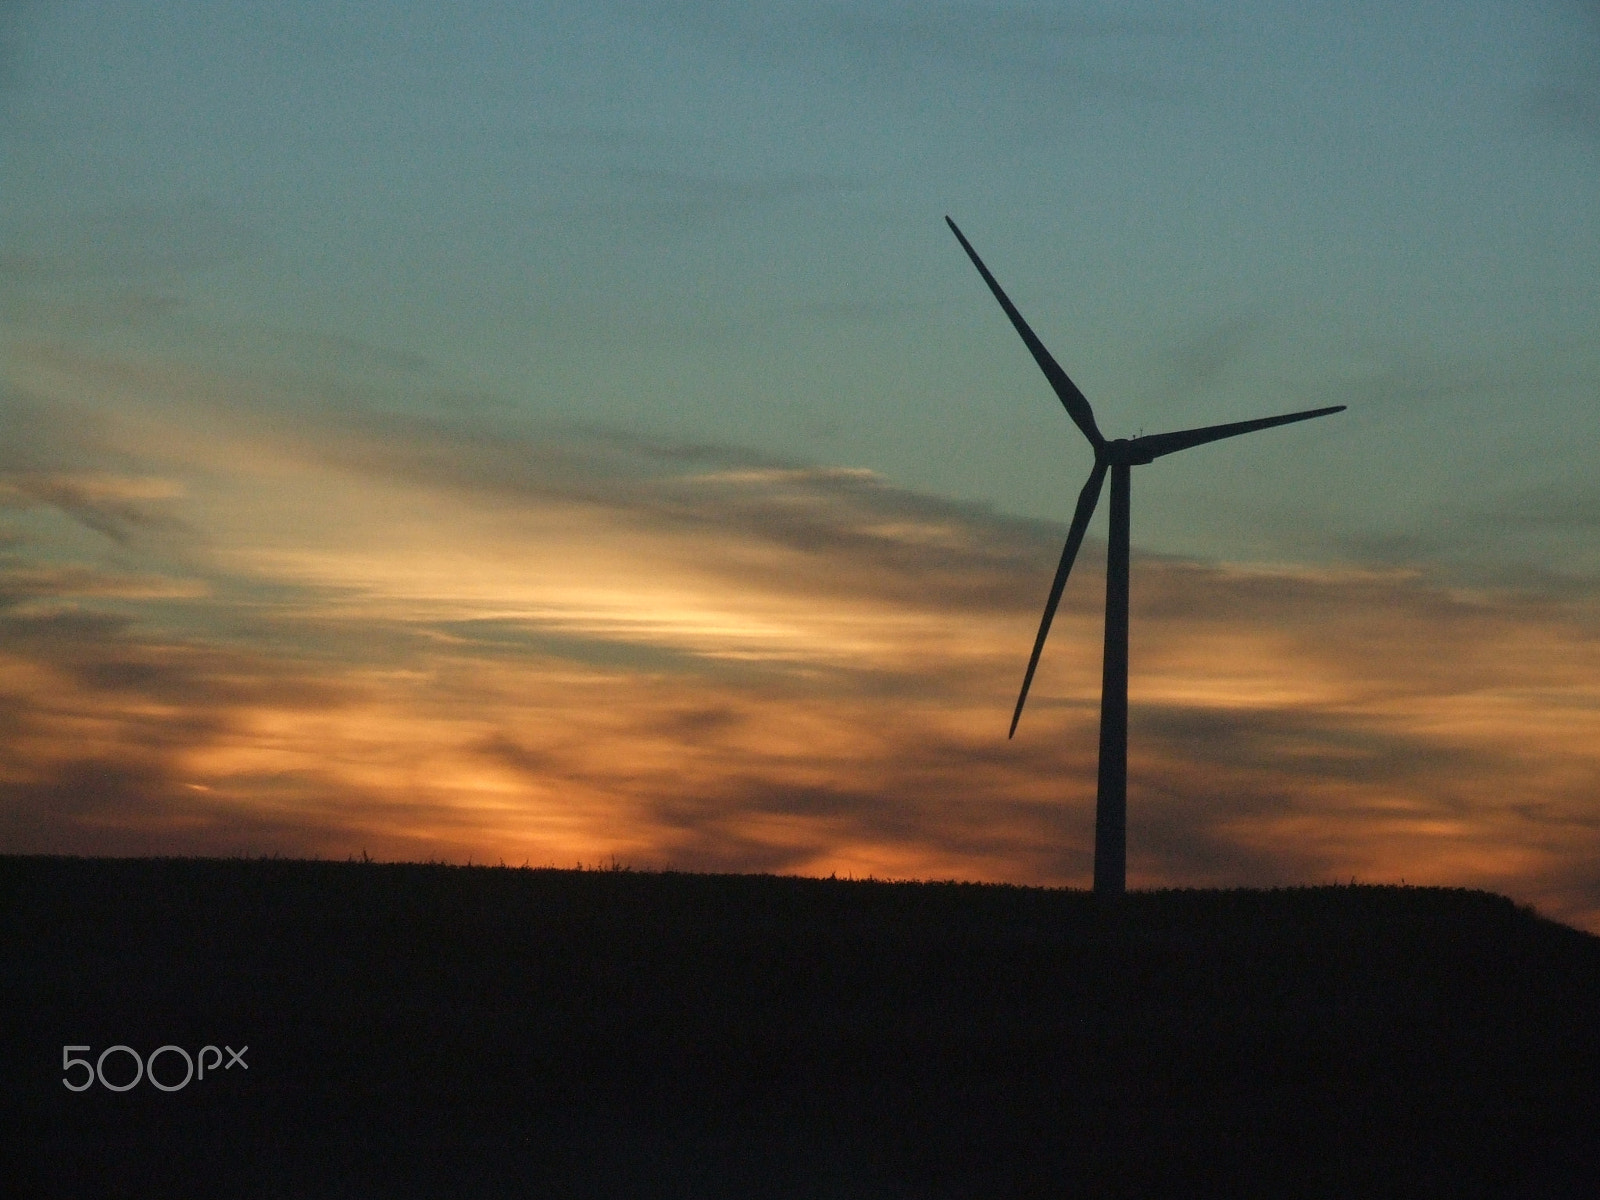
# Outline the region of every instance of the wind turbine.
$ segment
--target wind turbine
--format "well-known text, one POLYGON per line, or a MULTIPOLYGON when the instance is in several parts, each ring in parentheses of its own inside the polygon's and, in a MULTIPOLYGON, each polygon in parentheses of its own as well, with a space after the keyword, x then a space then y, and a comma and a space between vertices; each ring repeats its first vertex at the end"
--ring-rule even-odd
POLYGON ((1191 447, 1263 429, 1344 411, 1341 405, 1245 421, 1125 439, 1107 440, 1098 429, 1090 404, 1035 335, 955 223, 947 216, 948 225, 1004 310, 1070 416, 1094 448, 1095 462, 1080 495, 1017 701, 1008 736, 1013 736, 1063 590, 1109 470, 1112 482, 1109 538, 1093 884, 1096 895, 1121 895, 1125 889, 1126 861, 1127 691, 1129 610, 1130 468, 1191 447))

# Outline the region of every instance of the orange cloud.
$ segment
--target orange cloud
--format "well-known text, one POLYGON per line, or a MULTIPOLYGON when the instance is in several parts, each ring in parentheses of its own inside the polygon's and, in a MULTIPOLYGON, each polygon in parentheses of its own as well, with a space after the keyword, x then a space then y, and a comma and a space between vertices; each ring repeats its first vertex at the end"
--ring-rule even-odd
MULTIPOLYGON (((80 436, 40 435, 26 461, 3 462, 9 536, 0 543, 0 845, 8 850, 96 853, 284 853, 556 863, 617 857, 641 866, 971 878, 1084 886, 1090 870, 1102 583, 1092 545, 1072 581, 1016 741, 1004 733, 1062 531, 892 487, 865 471, 768 462, 731 450, 658 444, 590 430, 494 430, 409 417, 293 412, 290 397, 229 401, 235 382, 159 365, 125 371, 51 352, 30 378, 36 406, 86 405, 80 436), (99 528, 111 503, 160 516, 99 528)), ((1255 566, 1135 556, 1129 871, 1134 885, 1279 883, 1350 878, 1490 886, 1600 930, 1600 644, 1594 591, 1515 593, 1375 566, 1255 566)))

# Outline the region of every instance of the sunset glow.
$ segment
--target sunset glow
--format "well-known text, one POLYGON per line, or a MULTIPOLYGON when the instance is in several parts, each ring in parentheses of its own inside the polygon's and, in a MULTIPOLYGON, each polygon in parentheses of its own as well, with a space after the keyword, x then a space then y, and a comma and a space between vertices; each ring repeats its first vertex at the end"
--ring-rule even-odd
MULTIPOLYGON (((1301 92, 1276 118, 1277 61, 1241 4, 1214 34, 1237 53, 1243 99, 1212 94, 1179 69, 1221 52, 1209 41, 1180 52, 1134 28, 1014 40, 1004 15, 938 10, 886 58, 903 85, 949 57, 956 97, 991 96, 993 77, 1048 82, 1069 126, 1037 169, 1016 143, 1040 118, 992 98, 949 137, 982 162, 947 162, 943 133, 881 94, 865 138, 907 148, 899 168, 865 143, 782 168, 692 82, 641 56, 671 136, 620 101, 576 90, 471 136, 532 138, 549 178, 490 153, 456 195, 455 144, 374 79, 351 122, 396 106, 418 141, 351 162, 330 135, 260 127, 261 145, 229 150, 222 114, 255 111, 215 78, 173 84, 215 128, 138 146, 171 177, 142 190, 85 118, 51 107, 103 54, 46 11, 15 24, 21 74, 7 96, 12 167, 30 180, 6 216, 0 450, 0 850, 10 853, 307 855, 994 880, 1086 887, 1091 869, 1105 541, 1085 542, 1015 740, 1005 730, 1088 453, 939 222, 959 202, 1047 339, 1104 412, 1108 436, 1343 402, 1350 413, 1140 474, 1133 487, 1129 886, 1272 885, 1349 879, 1488 887, 1600 933, 1600 556, 1595 555, 1596 135, 1591 68, 1547 68, 1579 97, 1573 123, 1513 142, 1493 115, 1452 115, 1453 78, 1433 81, 1418 126, 1384 130, 1374 155, 1430 146, 1395 208, 1341 167, 1349 212, 1324 212, 1282 121, 1325 130, 1339 162, 1375 127, 1352 86, 1326 115, 1301 92), (1471 209, 1443 180, 1494 192, 1505 154, 1547 182, 1511 225, 1471 209), (1153 90, 1077 97, 1038 61, 1058 37, 1104 71, 1153 90), (1192 123, 1224 166, 1194 164, 1168 208, 1166 168, 1131 159, 1146 136, 1184 147, 1192 123), (1080 154, 1129 174, 1126 189, 1056 201, 1080 154), (256 207, 217 164, 308 182, 256 207), (1448 133, 1470 118, 1487 174, 1471 177, 1448 133), (1491 280, 1469 294, 1440 238, 1491 280), (673 169, 673 145, 740 166, 673 169), (610 159, 661 136, 647 167, 610 159), (891 288, 864 278, 903 261, 891 288)), ((710 11, 681 25, 632 13, 596 19, 587 44, 689 45, 771 75, 780 126, 879 86, 852 20, 797 24, 836 74, 826 95, 799 92, 760 31, 710 11)), ((1374 34, 1348 51, 1401 103, 1374 34)), ((120 84, 177 121, 135 66, 120 84)), ((1489 51, 1454 27, 1439 32, 1468 63, 1489 51)), ((1279 12, 1286 56, 1317 41, 1279 12)), ((261 50, 267 74, 298 70, 283 50, 261 50)), ((1517 50, 1532 80, 1547 44, 1517 50)))

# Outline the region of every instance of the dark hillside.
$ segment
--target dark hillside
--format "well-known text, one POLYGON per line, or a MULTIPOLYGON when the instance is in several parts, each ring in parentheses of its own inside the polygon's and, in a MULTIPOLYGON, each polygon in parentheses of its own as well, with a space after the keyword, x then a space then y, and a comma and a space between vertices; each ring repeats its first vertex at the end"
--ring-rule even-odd
MULTIPOLYGON (((100 860, 0 857, 0 1006, 4 1031, 3 1174, 35 1196, 425 1197, 1592 1196, 1600 1173, 1600 942, 1483 892, 1377 887, 1141 893, 1107 906, 1080 892, 993 886, 261 860, 100 860), (249 1048, 244 1061, 166 1093, 144 1079, 125 1092, 63 1086, 63 1046, 92 1062, 117 1043, 147 1056, 160 1046, 249 1048)), ((133 1057, 116 1051, 101 1066, 113 1086, 134 1078, 133 1057)), ((154 1069, 171 1085, 184 1075, 182 1057, 169 1051, 154 1069)))

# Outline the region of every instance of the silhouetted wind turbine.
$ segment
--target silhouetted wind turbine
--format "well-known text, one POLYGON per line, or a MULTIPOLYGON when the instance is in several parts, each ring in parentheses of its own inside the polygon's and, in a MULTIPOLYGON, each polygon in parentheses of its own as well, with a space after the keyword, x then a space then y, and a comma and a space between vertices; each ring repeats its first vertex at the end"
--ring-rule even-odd
POLYGON ((1131 467, 1193 446, 1345 410, 1343 405, 1202 428, 1107 441, 1098 429, 1090 404, 1035 335, 954 222, 947 216, 948 225, 1008 316, 1070 416, 1095 450, 1095 463, 1080 495, 1017 701, 1008 736, 1014 735, 1052 620, 1108 471, 1112 476, 1093 888, 1097 894, 1118 895, 1125 890, 1130 487, 1131 467))

